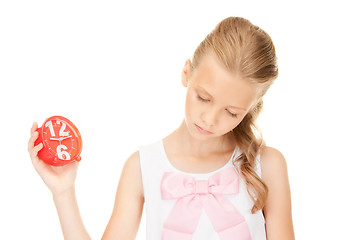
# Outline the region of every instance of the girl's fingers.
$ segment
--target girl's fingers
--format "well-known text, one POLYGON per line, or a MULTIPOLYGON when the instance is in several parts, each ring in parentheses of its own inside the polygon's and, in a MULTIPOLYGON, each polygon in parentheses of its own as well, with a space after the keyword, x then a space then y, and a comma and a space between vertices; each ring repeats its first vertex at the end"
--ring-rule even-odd
POLYGON ((31 130, 31 135, 37 130, 38 126, 36 122, 33 122, 33 124, 31 130))
POLYGON ((36 158, 39 151, 43 148, 43 144, 41 143, 39 144, 33 148, 31 152, 30 151, 30 155, 32 159, 36 158))
POLYGON ((31 136, 28 142, 28 152, 30 153, 34 146, 35 140, 36 140, 38 136, 38 132, 36 131, 38 127, 37 123, 35 122, 33 122, 33 123, 30 134, 31 134, 31 136))
POLYGON ((33 133, 32 134, 28 142, 28 152, 30 153, 32 150, 34 146, 35 141, 38 137, 38 132, 36 131, 33 133))

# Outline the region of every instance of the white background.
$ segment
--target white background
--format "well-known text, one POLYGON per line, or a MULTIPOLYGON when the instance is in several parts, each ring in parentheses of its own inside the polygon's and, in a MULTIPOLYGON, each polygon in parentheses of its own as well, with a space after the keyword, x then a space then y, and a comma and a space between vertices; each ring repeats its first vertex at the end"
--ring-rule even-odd
MULTIPOLYGON (((100 239, 106 226, 113 208, 115 193, 124 161, 142 145, 151 143, 167 135, 180 125, 184 115, 184 104, 186 89, 181 86, 181 71, 186 59, 191 57, 198 44, 215 26, 218 22, 229 16, 245 17, 268 32, 275 43, 280 70, 279 77, 264 98, 264 110, 258 122, 267 144, 281 151, 287 159, 292 197, 294 226, 297 239, 343 239, 348 236, 349 218, 349 139, 349 87, 349 16, 345 1, 160 1, 19 1, 13 0, 0 2, 0 102, 1 106, 0 171, 0 239, 63 239, 51 194, 33 168, 27 150, 27 143, 32 122, 37 121, 40 126, 46 118, 55 115, 65 116, 77 125, 82 135, 84 143, 81 162, 76 183, 78 201, 84 222, 93 239, 100 239)), ((143 216, 137 239, 145 239, 145 219, 143 216)))

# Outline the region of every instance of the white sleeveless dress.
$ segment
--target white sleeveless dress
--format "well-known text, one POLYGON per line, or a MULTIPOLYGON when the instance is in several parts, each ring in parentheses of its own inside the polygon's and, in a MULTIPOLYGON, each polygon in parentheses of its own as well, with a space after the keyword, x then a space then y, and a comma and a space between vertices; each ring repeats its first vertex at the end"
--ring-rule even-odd
MULTIPOLYGON (((181 171, 173 166, 168 159, 164 147, 162 139, 154 143, 142 146, 139 148, 141 170, 145 201, 146 219, 146 230, 147 240, 178 240, 181 238, 173 237, 165 237, 161 234, 164 229, 164 224, 175 206, 178 199, 162 199, 161 183, 165 173, 178 174, 190 177, 196 180, 208 180, 209 178, 230 168, 234 168, 237 173, 239 168, 234 161, 242 152, 238 147, 234 151, 230 160, 221 168, 208 173, 188 173, 181 171)), ((243 178, 238 174, 239 178, 239 182, 237 186, 237 194, 223 195, 230 202, 245 221, 249 232, 250 237, 241 237, 230 234, 229 237, 224 238, 215 231, 212 223, 205 211, 202 211, 195 229, 191 237, 185 239, 200 240, 246 239, 257 240, 266 240, 265 221, 262 211, 260 210, 253 214, 251 212, 253 202, 248 194, 246 185, 243 178)), ((256 172, 261 178, 260 158, 260 154, 257 155, 256 172)))

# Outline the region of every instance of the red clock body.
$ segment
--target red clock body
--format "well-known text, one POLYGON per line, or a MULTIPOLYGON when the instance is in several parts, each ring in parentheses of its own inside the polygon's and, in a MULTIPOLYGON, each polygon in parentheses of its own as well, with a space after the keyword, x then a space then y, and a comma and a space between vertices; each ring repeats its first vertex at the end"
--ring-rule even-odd
POLYGON ((44 147, 38 152, 38 157, 47 163, 51 165, 57 166, 61 166, 69 163, 75 161, 80 161, 81 159, 80 155, 82 148, 82 139, 80 134, 78 130, 74 124, 69 120, 61 116, 53 116, 47 119, 46 119, 42 126, 37 130, 39 134, 38 138, 35 143, 36 145, 42 142, 44 147))

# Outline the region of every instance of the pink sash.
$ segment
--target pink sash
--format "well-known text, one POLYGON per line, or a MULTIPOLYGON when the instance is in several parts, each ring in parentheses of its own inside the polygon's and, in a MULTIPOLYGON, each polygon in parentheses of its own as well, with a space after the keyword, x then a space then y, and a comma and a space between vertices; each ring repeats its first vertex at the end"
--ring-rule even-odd
POLYGON ((213 175, 207 180, 196 180, 192 177, 181 173, 173 172, 165 172, 161 182, 161 194, 163 200, 170 199, 178 199, 164 224, 162 234, 162 240, 191 240, 197 226, 203 207, 215 230, 218 234, 221 240, 251 240, 249 229, 245 219, 224 195, 227 194, 237 194, 239 191, 239 176, 232 166, 213 175))

